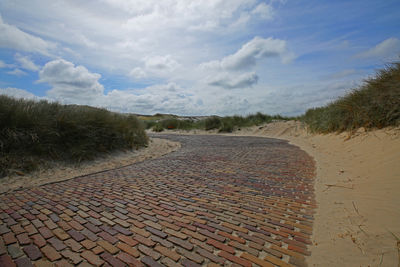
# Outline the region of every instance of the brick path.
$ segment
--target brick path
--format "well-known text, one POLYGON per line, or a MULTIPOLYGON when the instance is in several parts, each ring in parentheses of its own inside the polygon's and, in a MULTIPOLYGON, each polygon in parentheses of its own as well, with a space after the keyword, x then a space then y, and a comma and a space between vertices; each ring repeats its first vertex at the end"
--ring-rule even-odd
POLYGON ((8 194, 0 195, 0 266, 30 266, 34 264, 38 266, 87 266, 91 265, 104 266, 269 266, 305 266, 304 257, 309 254, 307 247, 310 242, 314 209, 313 184, 314 162, 306 153, 280 140, 251 137, 193 136, 162 135, 166 138, 182 142, 182 148, 178 151, 157 159, 143 162, 119 169, 99 173, 8 194))

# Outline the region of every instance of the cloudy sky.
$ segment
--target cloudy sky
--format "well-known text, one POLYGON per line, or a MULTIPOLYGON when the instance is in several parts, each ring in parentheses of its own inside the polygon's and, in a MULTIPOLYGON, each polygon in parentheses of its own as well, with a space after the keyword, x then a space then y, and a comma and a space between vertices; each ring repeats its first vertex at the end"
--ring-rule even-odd
POLYGON ((0 0, 0 93, 13 96, 103 107, 116 111, 146 114, 171 113, 182 115, 216 115, 248 114, 260 111, 268 114, 299 115, 309 108, 323 105, 346 93, 387 63, 400 59, 400 2, 396 0, 222 0, 51 0, 0 0))

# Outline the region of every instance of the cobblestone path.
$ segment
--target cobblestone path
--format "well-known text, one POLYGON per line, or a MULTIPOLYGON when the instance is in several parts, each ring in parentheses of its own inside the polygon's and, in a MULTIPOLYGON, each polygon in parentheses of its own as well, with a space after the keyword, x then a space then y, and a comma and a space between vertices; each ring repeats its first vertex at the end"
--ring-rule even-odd
POLYGON ((0 266, 83 266, 263 266, 303 266, 312 230, 314 204, 313 187, 314 164, 312 158, 298 148, 280 140, 250 137, 160 135, 165 138, 182 142, 182 148, 178 151, 159 158, 112 170, 60 182, 0 195, 0 266))

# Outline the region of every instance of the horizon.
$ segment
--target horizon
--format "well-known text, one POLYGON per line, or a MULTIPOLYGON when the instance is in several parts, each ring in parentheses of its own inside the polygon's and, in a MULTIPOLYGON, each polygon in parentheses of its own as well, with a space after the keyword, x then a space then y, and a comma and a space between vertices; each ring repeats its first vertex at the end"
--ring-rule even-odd
POLYGON ((400 1, 329 1, 245 0, 185 1, 181 0, 157 1, 142 1, 110 0, 81 2, 77 1, 37 1, 5 0, 0 2, 0 94, 29 99, 55 101, 65 104, 89 105, 123 113, 133 113, 142 115, 167 114, 182 116, 207 116, 213 114, 219 116, 246 115, 258 112, 271 115, 296 116, 303 114, 307 109, 323 106, 362 84, 363 80, 374 75, 376 70, 398 59, 400 54, 400 1))

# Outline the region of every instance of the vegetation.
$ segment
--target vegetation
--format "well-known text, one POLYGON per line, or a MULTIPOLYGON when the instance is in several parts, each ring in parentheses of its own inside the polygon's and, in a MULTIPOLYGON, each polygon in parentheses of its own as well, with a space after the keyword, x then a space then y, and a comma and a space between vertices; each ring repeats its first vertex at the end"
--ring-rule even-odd
POLYGON ((32 171, 49 160, 55 160, 76 163, 94 158, 100 154, 122 149, 138 148, 147 144, 148 138, 145 133, 143 124, 134 115, 124 115, 115 113, 102 109, 85 106, 65 105, 43 101, 38 102, 12 98, 5 96, 0 96, 0 177, 7 175, 13 170, 20 170, 24 172, 32 171))
POLYGON ((324 107, 309 109, 301 118, 309 127, 312 132, 326 133, 331 132, 353 131, 361 127, 365 127, 366 129, 387 127, 400 125, 400 62, 388 65, 385 69, 379 70, 375 77, 367 79, 363 85, 344 96, 324 107))
POLYGON ((248 127, 265 123, 271 122, 274 120, 289 120, 294 118, 283 117, 279 115, 273 116, 266 115, 261 113, 256 113, 258 114, 249 115, 245 117, 239 116, 232 116, 222 117, 214 116, 198 120, 191 119, 177 118, 168 118, 157 120, 147 120, 145 121, 147 129, 151 129, 156 132, 160 132, 165 129, 169 130, 173 129, 186 130, 196 129, 209 130, 218 130, 218 132, 231 132, 242 127, 248 127))

